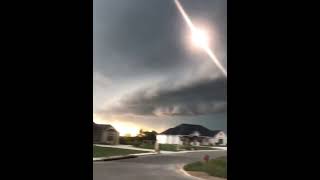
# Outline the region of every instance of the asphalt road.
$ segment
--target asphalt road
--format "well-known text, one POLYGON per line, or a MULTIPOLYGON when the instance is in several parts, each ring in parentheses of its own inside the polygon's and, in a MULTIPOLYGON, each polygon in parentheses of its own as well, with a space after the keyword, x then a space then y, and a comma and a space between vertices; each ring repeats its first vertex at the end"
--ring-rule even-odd
POLYGON ((212 151, 210 152, 196 152, 173 154, 164 154, 147 156, 143 156, 136 158, 120 160, 113 161, 99 162, 93 162, 93 180, 191 180, 197 179, 184 174, 180 169, 184 164, 201 160, 205 154, 209 154, 210 158, 214 158, 222 156, 226 156, 227 152, 225 151, 212 151))

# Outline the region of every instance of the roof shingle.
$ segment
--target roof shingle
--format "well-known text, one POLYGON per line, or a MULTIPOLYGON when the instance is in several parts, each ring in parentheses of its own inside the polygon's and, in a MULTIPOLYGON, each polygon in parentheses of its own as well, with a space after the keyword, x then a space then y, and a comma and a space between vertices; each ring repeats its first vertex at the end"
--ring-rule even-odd
POLYGON ((172 135, 190 135, 194 133, 194 132, 198 132, 200 136, 205 136, 212 137, 221 132, 221 130, 217 130, 213 131, 200 125, 186 124, 182 124, 173 128, 169 128, 169 129, 159 134, 172 135))

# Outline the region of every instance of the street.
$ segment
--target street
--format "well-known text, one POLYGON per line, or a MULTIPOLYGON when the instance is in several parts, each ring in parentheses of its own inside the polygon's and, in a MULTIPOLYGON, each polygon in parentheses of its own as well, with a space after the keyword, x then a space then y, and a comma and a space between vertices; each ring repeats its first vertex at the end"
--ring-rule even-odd
POLYGON ((186 175, 179 169, 185 164, 197 161, 202 160, 205 154, 209 154, 210 158, 214 158, 227 155, 227 151, 211 151, 209 152, 192 152, 186 153, 164 154, 157 155, 143 156, 137 158, 120 160, 113 161, 99 162, 93 162, 93 180, 187 180, 198 179, 186 175))

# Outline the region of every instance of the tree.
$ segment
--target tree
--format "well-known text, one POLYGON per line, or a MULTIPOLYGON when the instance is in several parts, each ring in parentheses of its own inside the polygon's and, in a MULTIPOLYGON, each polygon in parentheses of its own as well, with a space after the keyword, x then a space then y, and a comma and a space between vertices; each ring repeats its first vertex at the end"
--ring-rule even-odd
POLYGON ((141 129, 138 135, 136 136, 138 136, 140 140, 151 140, 155 141, 156 139, 157 132, 155 131, 150 131, 152 132, 148 131, 144 131, 141 129))
POLYGON ((144 136, 144 132, 142 128, 141 130, 140 128, 139 133, 137 136, 138 137, 143 137, 144 136))
POLYGON ((155 141, 156 139, 157 132, 155 131, 150 131, 152 132, 145 131, 144 134, 144 140, 151 140, 155 141))

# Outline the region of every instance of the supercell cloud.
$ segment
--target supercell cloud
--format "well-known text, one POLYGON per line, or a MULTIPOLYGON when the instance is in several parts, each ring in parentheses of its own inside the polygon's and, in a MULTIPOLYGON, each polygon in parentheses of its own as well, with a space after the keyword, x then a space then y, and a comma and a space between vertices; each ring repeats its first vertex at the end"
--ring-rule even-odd
POLYGON ((219 78, 214 80, 197 82, 196 83, 180 87, 173 87, 168 86, 164 83, 159 84, 158 86, 154 86, 140 90, 131 94, 123 96, 118 103, 113 106, 108 107, 106 111, 110 111, 110 113, 123 114, 149 115, 162 116, 177 116, 182 115, 191 116, 216 113, 225 113, 227 109, 227 85, 226 87, 227 81, 223 78, 219 78))
MULTIPOLYGON (((93 88, 93 109, 95 114, 105 118, 105 123, 112 123, 107 115, 124 116, 130 117, 125 120, 149 126, 156 130, 168 128, 180 122, 202 124, 214 129, 221 129, 226 130, 227 96, 227 81, 220 71, 204 52, 192 49, 188 43, 188 37, 189 30, 174 4, 174 0, 94 0, 94 36, 94 56, 93 69, 94 73, 93 88), (165 123, 174 120, 175 124, 165 123)), ((186 0, 180 0, 184 7, 193 21, 205 25, 210 29, 212 42, 210 46, 224 67, 227 67, 227 14, 226 0, 204 0, 200 1, 186 0)))

